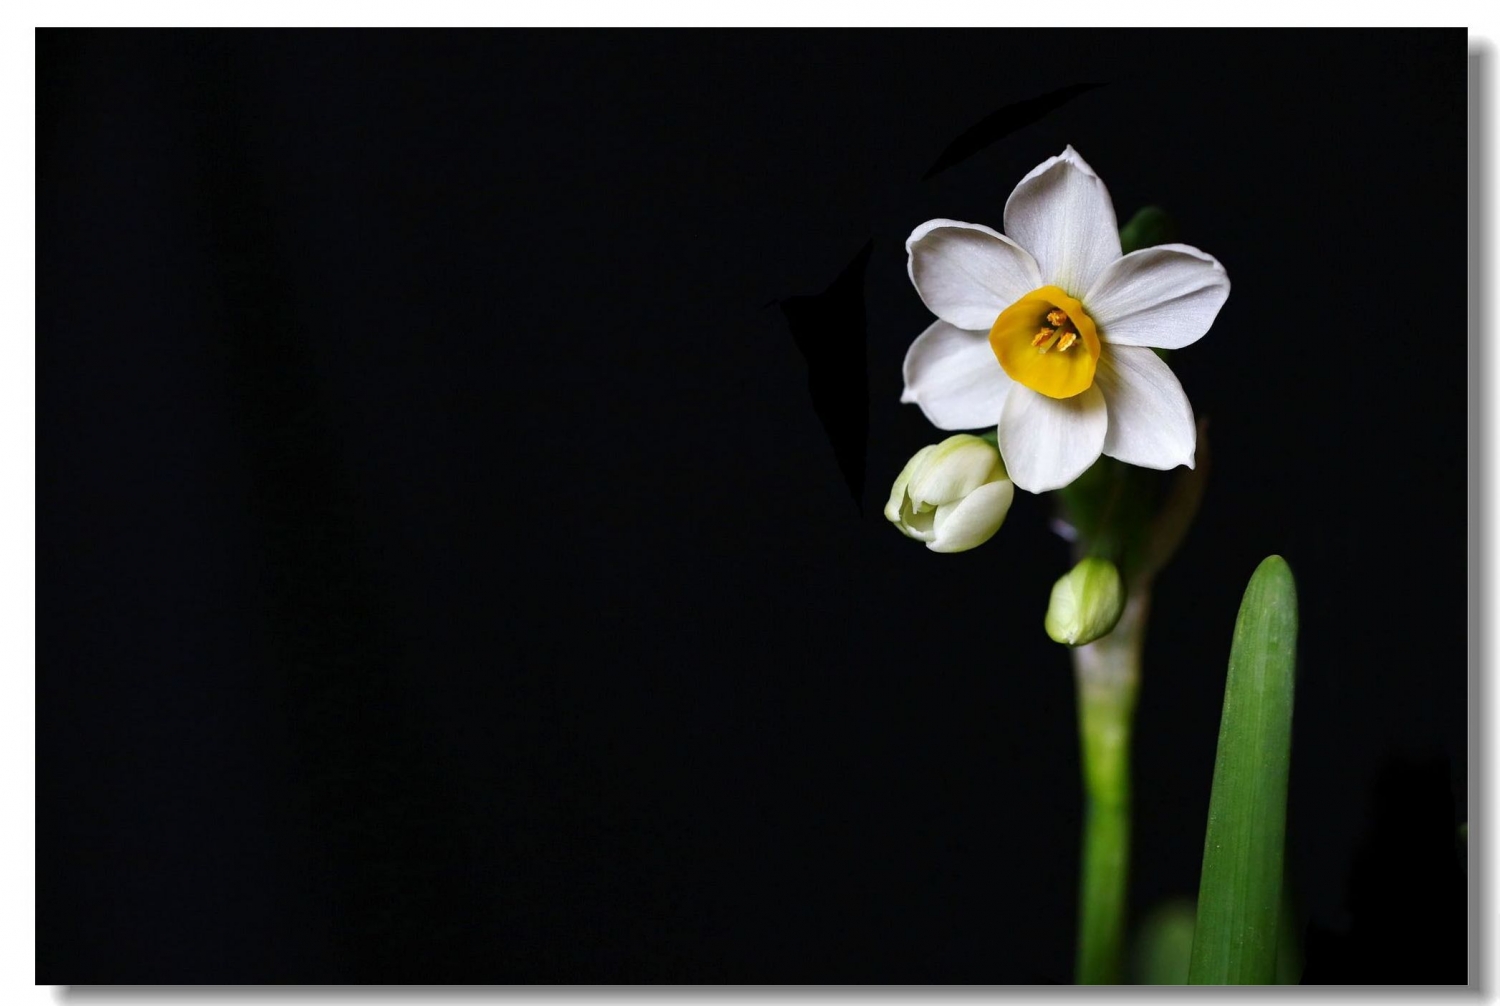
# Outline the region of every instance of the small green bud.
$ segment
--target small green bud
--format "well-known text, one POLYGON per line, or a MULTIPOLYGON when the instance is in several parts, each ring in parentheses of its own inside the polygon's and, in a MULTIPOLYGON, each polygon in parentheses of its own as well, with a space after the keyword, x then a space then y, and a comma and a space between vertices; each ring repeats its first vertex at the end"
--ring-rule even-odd
POLYGON ((975 548, 997 533, 1013 501, 1014 489, 994 444, 978 436, 959 434, 917 452, 897 477, 885 509, 885 515, 904 535, 927 543, 931 551, 956 552, 975 548))
POLYGON ((1111 561, 1101 558, 1085 558, 1053 585, 1045 620, 1045 628, 1050 639, 1069 646, 1080 646, 1094 641, 1109 633, 1118 621, 1124 606, 1125 592, 1119 571, 1111 561))

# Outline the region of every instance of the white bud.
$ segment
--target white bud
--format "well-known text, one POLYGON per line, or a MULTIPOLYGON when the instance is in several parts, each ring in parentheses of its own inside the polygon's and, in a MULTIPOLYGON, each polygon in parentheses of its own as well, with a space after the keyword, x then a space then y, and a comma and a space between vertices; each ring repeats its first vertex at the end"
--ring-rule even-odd
POLYGON ((980 437, 960 434, 924 448, 914 455, 896 478, 884 514, 905 535, 927 543, 929 549, 939 552, 958 552, 974 548, 991 538, 1003 523, 1015 494, 996 447, 980 437))
POLYGON ((1104 558, 1085 558, 1053 585, 1044 625, 1048 635, 1055 641, 1070 646, 1080 646, 1094 641, 1109 633, 1118 621, 1124 606, 1125 592, 1119 572, 1113 563, 1104 558))

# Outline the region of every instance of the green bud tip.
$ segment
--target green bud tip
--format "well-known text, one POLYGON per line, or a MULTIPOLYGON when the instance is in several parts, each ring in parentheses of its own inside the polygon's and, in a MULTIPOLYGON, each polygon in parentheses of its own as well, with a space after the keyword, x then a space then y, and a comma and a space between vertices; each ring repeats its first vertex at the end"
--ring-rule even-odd
POLYGON ((1044 624, 1047 634, 1056 642, 1070 646, 1080 646, 1094 641, 1109 633, 1118 621, 1124 606, 1125 592, 1119 571, 1113 563, 1104 558, 1085 558, 1054 583, 1044 624))

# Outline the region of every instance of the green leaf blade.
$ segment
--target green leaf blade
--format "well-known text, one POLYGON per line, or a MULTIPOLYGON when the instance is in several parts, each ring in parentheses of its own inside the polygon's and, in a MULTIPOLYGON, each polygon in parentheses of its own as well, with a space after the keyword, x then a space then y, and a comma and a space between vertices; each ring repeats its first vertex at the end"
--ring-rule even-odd
POLYGON ((1289 566, 1277 555, 1262 561, 1248 584, 1237 619, 1229 665, 1204 852, 1189 985, 1275 984, 1293 703, 1297 625, 1296 588, 1289 566))

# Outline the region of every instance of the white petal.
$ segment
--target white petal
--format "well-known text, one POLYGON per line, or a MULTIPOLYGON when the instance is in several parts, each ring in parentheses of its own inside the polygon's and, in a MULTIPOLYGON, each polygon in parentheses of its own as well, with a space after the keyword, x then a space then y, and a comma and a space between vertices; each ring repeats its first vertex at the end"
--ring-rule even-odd
POLYGON ((1000 459, 994 447, 981 438, 966 434, 958 434, 937 445, 910 477, 907 492, 915 505, 938 506, 959 500, 1000 474, 1000 459))
POLYGON ((1043 285, 1038 267, 1031 255, 1009 239, 986 226, 936 218, 917 227, 906 241, 909 275, 922 301, 938 317, 961 329, 989 331, 1000 313, 1021 297, 1043 285))
POLYGON ((1199 340, 1208 330, 1229 295, 1230 284, 1223 266, 1211 256, 1191 246, 1172 244, 1138 250, 1113 262, 1099 277, 1082 300, 1103 341, 1121 345, 1178 349, 1199 340))
POLYGON ((1013 500, 1014 490, 1013 483, 1005 478, 979 487, 961 500, 939 507, 935 513, 934 530, 936 535, 927 548, 937 552, 958 552, 973 548, 983 543, 995 534, 1003 523, 1013 500))
POLYGON ((884 512, 886 519, 901 526, 901 507, 906 499, 909 482, 924 460, 935 450, 937 445, 928 445, 919 450, 905 465, 894 482, 884 512))
POLYGON ((1010 195, 1004 211, 1004 227, 1006 234, 1034 256, 1045 284, 1056 285, 1076 298, 1091 287, 1104 268, 1122 254, 1115 212, 1105 184, 1069 145, 1061 155, 1048 159, 1025 176, 1010 195))
POLYGON ((990 346, 986 333, 961 330, 943 321, 937 321, 921 334, 910 347, 903 366, 905 385, 900 401, 918 404, 927 419, 941 430, 960 430, 986 427, 997 424, 1006 395, 1014 383, 1002 369, 990 346))
POLYGON ((914 510, 909 495, 903 501, 900 514, 901 518, 900 525, 902 532, 909 537, 926 542, 931 542, 935 536, 934 526, 935 518, 935 510, 929 510, 919 513, 914 510))
POLYGON ((1010 477, 1021 489, 1036 493, 1057 489, 1069 484, 1091 466, 1101 454, 1108 423, 1104 398, 1096 384, 1068 399, 1055 399, 1021 386, 1016 387, 1007 397, 998 428, 999 448, 1010 477))
POLYGON ((1109 424, 1102 453, 1135 466, 1164 470, 1183 465, 1194 467, 1196 432, 1192 408, 1180 384, 1170 368, 1149 348, 1110 345, 1105 347, 1097 366, 1095 381, 1105 398, 1109 424))

